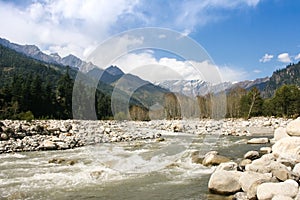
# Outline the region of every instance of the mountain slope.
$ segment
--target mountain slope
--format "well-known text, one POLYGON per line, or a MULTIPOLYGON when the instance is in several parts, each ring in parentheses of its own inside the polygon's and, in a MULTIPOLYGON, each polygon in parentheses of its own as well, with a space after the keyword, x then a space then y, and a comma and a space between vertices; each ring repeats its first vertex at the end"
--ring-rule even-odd
POLYGON ((55 53, 48 55, 42 52, 37 46, 33 45, 20 45, 18 44, 12 43, 6 39, 0 38, 0 43, 1 45, 9 48, 10 49, 14 50, 27 56, 43 62, 45 63, 52 64, 67 66, 78 69, 83 72, 85 72, 85 73, 94 68, 97 67, 91 63, 88 63, 82 60, 71 54, 63 58, 62 58, 56 53, 55 53))
MULTIPOLYGON (((25 49, 27 54, 29 51, 21 45, 14 45, 7 47, 9 43, 4 46, 0 44, 0 110, 6 110, 6 114, 0 117, 18 118, 19 114, 28 111, 33 111, 34 117, 67 118, 72 117, 71 112, 72 93, 68 92, 62 92, 62 88, 68 88, 68 91, 72 91, 74 80, 80 77, 79 88, 81 92, 79 92, 78 106, 90 98, 95 98, 86 91, 91 91, 96 86, 96 107, 97 112, 104 109, 106 114, 104 115, 97 113, 100 118, 113 114, 111 112, 116 110, 117 105, 123 105, 124 114, 128 115, 128 108, 134 105, 146 110, 158 100, 162 101, 164 94, 168 91, 156 86, 133 75, 129 74, 124 74, 120 69, 115 66, 111 66, 105 70, 98 68, 94 68, 86 74, 82 73, 75 68, 69 68, 64 66, 70 63, 74 66, 78 66, 85 62, 72 55, 62 59, 58 54, 50 54, 51 58, 56 61, 51 63, 47 58, 47 63, 31 56, 34 54, 27 55, 20 51, 25 49), (44 109, 48 107, 51 111, 44 112, 42 108, 25 102, 23 98, 16 98, 17 90, 21 90, 21 94, 25 97, 27 93, 31 93, 31 83, 33 79, 38 79, 41 81, 39 89, 41 96, 36 94, 27 98, 30 102, 34 96, 45 100, 43 104, 44 109), (68 108, 65 109, 66 105, 61 105, 67 100, 58 94, 69 93, 68 102, 68 108), (120 79, 125 85, 118 88, 113 87, 120 79), (117 98, 112 108, 110 101, 113 93, 117 98), (131 90, 137 83, 140 87, 135 90, 131 90), (9 47, 17 48, 20 47, 19 52, 9 47), (12 112, 14 105, 18 105, 16 110, 12 112), (64 65, 57 63, 64 59, 64 65), (39 108, 40 112, 35 112, 35 108, 39 108), (47 92, 51 97, 45 97, 47 92), (14 94, 10 93, 14 87, 14 94), (12 84, 17 81, 19 85, 12 84), (54 107, 60 106, 60 110, 54 107), (70 83, 63 83, 68 80, 70 83), (24 87, 21 85, 24 81, 24 87), (70 78, 66 77, 66 73, 70 78)), ((84 105, 87 109, 83 107, 77 109, 81 110, 91 110, 90 105, 84 105)), ((34 51, 39 52, 37 47, 30 46, 34 51)), ((76 117, 83 117, 84 114, 76 117)), ((85 113, 89 116, 89 111, 85 113)))
POLYGON ((5 39, 1 38, 0 39, 0 43, 1 45, 9 48, 10 49, 14 50, 27 56, 43 62, 55 64, 59 64, 53 57, 46 54, 41 51, 37 46, 33 45, 21 45, 13 43, 5 39))
POLYGON ((280 70, 276 70, 272 75, 267 83, 265 89, 264 87, 263 93, 264 97, 270 97, 274 95, 276 89, 283 85, 291 84, 298 85, 296 86, 300 87, 300 62, 296 63, 298 64, 291 64, 289 65, 285 68, 280 70))

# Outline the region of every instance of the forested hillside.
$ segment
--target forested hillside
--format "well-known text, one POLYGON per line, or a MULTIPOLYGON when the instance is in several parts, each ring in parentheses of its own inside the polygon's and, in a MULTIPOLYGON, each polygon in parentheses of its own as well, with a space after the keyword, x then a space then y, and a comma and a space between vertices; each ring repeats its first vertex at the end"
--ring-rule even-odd
POLYGON ((291 85, 291 84, 295 85, 299 87, 300 85, 300 62, 296 63, 298 64, 291 64, 289 65, 285 68, 278 70, 275 71, 272 75, 267 83, 265 88, 263 89, 262 93, 264 97, 271 97, 275 94, 275 90, 282 86, 283 85, 291 85))
MULTIPOLYGON (((50 118, 63 119, 67 119, 72 118, 72 91, 74 82, 77 72, 77 70, 62 66, 44 63, 28 57, 15 51, 0 45, 0 111, 0 119, 31 119, 35 118, 42 119, 50 118)), ((110 99, 108 95, 97 89, 96 96, 96 104, 97 115, 100 119, 111 117, 110 99)), ((84 95, 89 86, 86 84, 81 94, 84 95)))

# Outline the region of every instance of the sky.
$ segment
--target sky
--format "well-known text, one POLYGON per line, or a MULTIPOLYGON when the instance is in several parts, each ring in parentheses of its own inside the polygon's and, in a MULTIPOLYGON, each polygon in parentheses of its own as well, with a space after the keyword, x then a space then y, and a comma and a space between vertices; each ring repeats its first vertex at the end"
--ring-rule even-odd
MULTIPOLYGON (((290 63, 296 63, 300 61, 300 11, 300 1, 296 0, 169 0, 163 1, 157 0, 44 0, 0 0, 0 37, 15 43, 36 45, 43 51, 47 53, 57 52, 62 56, 72 54, 88 61, 90 54, 94 52, 97 47, 116 35, 136 28, 155 27, 176 31, 184 37, 188 37, 203 47, 213 62, 209 64, 204 61, 199 63, 208 68, 213 65, 219 70, 223 81, 231 81, 252 80, 272 75, 274 70, 283 68, 290 63)), ((142 71, 146 70, 135 70, 133 66, 143 66, 148 69, 157 65, 173 67, 177 67, 179 71, 184 71, 187 67, 187 63, 195 63, 195 60, 183 60, 169 53, 149 49, 144 51, 133 51, 119 57, 114 63, 124 71, 129 73, 137 71, 139 76, 143 76, 142 71)), ((130 42, 141 42, 137 39, 132 40, 122 43, 130 46, 130 42)), ((160 39, 165 38, 162 34, 160 39)), ((108 66, 98 66, 104 68, 108 66)))

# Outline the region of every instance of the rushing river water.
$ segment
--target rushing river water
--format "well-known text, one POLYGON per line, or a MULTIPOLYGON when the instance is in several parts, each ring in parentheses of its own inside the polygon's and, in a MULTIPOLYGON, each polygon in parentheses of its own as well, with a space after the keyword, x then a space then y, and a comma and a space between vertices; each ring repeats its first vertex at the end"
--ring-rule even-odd
POLYGON ((62 151, 45 151, 4 154, 0 154, 0 199, 101 199, 106 200, 111 199, 115 200, 124 199, 136 200, 145 199, 204 199, 221 200, 225 197, 209 194, 207 187, 208 180, 214 168, 209 168, 191 162, 191 152, 197 150, 204 153, 210 150, 217 150, 221 154, 234 159, 240 157, 249 150, 259 149, 260 145, 245 145, 245 137, 223 136, 219 137, 213 136, 200 136, 184 134, 164 135, 166 140, 162 142, 146 141, 138 141, 127 143, 112 143, 100 144, 62 151), (60 163, 48 163, 54 159, 60 159, 60 163))

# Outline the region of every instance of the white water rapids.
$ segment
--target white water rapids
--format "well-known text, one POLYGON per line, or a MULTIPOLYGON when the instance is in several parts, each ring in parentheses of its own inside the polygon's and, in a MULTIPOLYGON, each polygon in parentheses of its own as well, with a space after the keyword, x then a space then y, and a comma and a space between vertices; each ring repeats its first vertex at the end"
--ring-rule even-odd
POLYGON ((59 151, 45 151, 3 154, 0 155, 0 198, 3 199, 222 199, 222 197, 210 195, 207 189, 207 183, 209 175, 214 169, 205 167, 199 164, 192 163, 191 158, 191 152, 197 150, 201 151, 218 150, 221 154, 234 157, 239 156, 251 149, 258 149, 254 146, 246 146, 245 142, 242 138, 234 137, 222 137, 217 140, 206 138, 203 136, 184 134, 168 134, 166 133, 162 136, 167 139, 162 142, 158 142, 151 140, 128 142, 98 144, 69 150, 59 151), (61 162, 51 163, 50 160, 61 160, 61 162))

